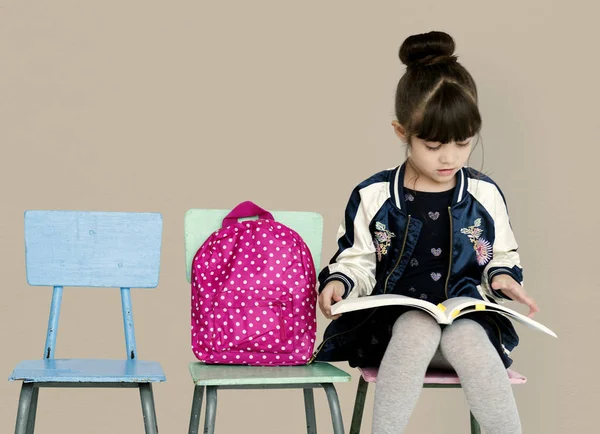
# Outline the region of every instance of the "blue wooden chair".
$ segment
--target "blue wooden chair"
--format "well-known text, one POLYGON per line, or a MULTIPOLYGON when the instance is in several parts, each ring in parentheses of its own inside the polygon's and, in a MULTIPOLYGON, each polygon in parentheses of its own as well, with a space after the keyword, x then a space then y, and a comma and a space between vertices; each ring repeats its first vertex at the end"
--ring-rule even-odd
MULTIPOLYGON (((277 389, 294 388, 303 389, 307 430, 308 434, 316 434, 316 424, 313 388, 324 388, 328 400, 335 434, 343 434, 344 430, 340 407, 334 383, 341 382, 349 382, 351 378, 349 374, 327 363, 314 362, 303 366, 265 366, 217 365, 191 362, 189 368, 195 387, 194 391, 189 429, 189 434, 198 434, 203 395, 206 388, 206 404, 204 434, 214 434, 218 389, 277 389)), ((186 212, 184 220, 187 279, 190 283, 192 261, 198 249, 211 233, 220 228, 223 220, 230 210, 211 210, 193 209, 186 212)), ((321 215, 309 212, 283 212, 272 212, 275 219, 298 232, 310 249, 317 269, 320 263, 323 224, 321 215)))
POLYGON ((162 231, 162 215, 155 213, 81 212, 73 211, 27 211, 24 216, 27 282, 33 286, 54 286, 45 347, 42 360, 30 360, 19 363, 10 376, 9 381, 22 381, 15 431, 16 434, 32 434, 34 430, 39 389, 45 387, 139 387, 146 434, 158 433, 151 383, 167 380, 159 363, 138 360, 137 355, 130 291, 131 287, 152 288, 158 285, 162 231), (122 360, 100 359, 54 359, 55 347, 63 288, 68 286, 120 288, 126 347, 126 358, 122 360))

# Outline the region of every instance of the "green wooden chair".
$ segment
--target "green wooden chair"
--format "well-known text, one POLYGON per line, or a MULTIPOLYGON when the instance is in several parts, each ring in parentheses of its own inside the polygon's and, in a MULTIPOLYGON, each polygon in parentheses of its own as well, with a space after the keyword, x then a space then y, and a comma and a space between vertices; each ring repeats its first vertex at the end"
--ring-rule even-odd
MULTIPOLYGON (((328 399, 335 434, 344 434, 341 411, 334 383, 350 381, 351 375, 327 363, 314 362, 308 365, 298 366, 258 366, 205 364, 201 362, 191 362, 188 367, 194 383, 194 389, 189 430, 189 434, 198 434, 203 397, 206 389, 206 401, 204 434, 214 434, 217 404, 217 390, 222 389, 281 389, 296 388, 303 389, 307 430, 309 434, 317 433, 316 424, 313 389, 322 387, 325 391, 328 399)), ((193 257, 203 242, 216 230, 220 227, 224 218, 231 210, 190 209, 185 213, 184 226, 187 280, 190 282, 193 257)), ((274 211, 272 216, 278 221, 293 229, 300 234, 310 249, 318 270, 320 262, 323 222, 320 214, 309 212, 280 212, 274 211)))

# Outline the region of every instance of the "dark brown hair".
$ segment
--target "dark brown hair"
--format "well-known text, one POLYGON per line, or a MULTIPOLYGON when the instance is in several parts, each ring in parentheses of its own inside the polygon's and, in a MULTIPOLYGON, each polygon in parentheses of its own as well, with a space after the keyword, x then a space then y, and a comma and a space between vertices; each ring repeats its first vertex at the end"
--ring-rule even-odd
POLYGON ((448 143, 454 141, 462 141, 478 134, 482 123, 477 103, 477 88, 471 75, 458 61, 454 54, 455 46, 453 38, 445 32, 433 31, 428 33, 413 35, 407 38, 400 47, 399 54, 400 59, 407 67, 397 86, 395 102, 395 111, 398 122, 403 126, 409 145, 413 137, 433 142, 448 143))

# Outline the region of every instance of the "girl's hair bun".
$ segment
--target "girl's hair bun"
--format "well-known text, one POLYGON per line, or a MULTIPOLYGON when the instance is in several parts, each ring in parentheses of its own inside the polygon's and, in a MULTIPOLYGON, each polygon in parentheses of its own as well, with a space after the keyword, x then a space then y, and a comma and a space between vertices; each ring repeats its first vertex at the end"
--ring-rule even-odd
POLYGON ((456 58, 453 54, 455 49, 455 44, 453 39, 448 33, 437 31, 431 31, 431 32, 409 36, 403 43, 400 48, 399 55, 401 62, 409 68, 419 67, 442 63, 451 63, 456 62, 456 58))

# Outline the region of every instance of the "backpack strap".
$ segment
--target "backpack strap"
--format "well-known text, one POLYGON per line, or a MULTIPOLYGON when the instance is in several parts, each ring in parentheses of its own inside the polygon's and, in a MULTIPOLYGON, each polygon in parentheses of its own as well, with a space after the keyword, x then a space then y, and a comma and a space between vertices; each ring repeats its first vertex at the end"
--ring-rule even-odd
POLYGON ((234 208, 231 211, 223 220, 222 227, 225 227, 238 222, 239 218, 256 216, 260 219, 267 219, 274 220, 272 214, 250 201, 246 201, 239 204, 234 208))

